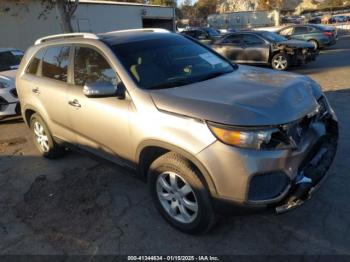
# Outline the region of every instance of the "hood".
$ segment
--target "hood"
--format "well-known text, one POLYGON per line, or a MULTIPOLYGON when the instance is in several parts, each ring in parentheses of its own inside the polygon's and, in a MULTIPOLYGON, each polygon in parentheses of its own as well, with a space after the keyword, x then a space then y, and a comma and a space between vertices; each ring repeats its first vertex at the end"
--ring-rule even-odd
POLYGON ((213 79, 184 86, 166 89, 154 90, 150 91, 153 100, 157 108, 161 110, 228 125, 245 126, 257 126, 278 125, 288 123, 301 118, 316 109, 317 103, 313 90, 313 82, 309 78, 299 75, 254 67, 245 66, 241 66, 236 71, 213 79))
POLYGON ((15 82, 15 81, 17 70, 9 70, 7 71, 1 71, 0 74, 0 79, 4 79, 11 82, 15 82))
POLYGON ((303 48, 314 48, 314 46, 310 43, 305 41, 293 40, 287 40, 285 41, 277 42, 276 45, 282 45, 280 44, 292 47, 303 48))

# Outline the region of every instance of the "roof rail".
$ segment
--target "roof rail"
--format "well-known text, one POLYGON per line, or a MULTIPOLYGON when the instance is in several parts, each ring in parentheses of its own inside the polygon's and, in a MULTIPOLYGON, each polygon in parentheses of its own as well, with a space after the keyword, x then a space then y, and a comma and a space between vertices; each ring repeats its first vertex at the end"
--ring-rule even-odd
POLYGON ((142 28, 138 29, 134 29, 120 30, 114 31, 103 33, 104 34, 109 34, 125 32, 149 32, 166 33, 170 33, 170 31, 166 29, 160 28, 142 28))
POLYGON ((78 32, 80 33, 74 33, 60 34, 52 35, 40 38, 35 41, 35 45, 37 45, 47 41, 54 40, 69 38, 80 37, 90 39, 98 39, 100 38, 96 35, 92 33, 84 33, 78 32))

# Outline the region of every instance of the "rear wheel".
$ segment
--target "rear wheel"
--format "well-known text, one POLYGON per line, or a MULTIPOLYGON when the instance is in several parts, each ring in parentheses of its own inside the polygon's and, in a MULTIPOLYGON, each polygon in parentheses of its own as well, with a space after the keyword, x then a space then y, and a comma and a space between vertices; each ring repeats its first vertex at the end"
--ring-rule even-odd
POLYGON ((203 233, 209 231, 215 221, 215 217, 211 203, 211 199, 207 190, 200 178, 199 171, 187 160, 176 153, 170 152, 160 157, 153 162, 149 170, 149 182, 150 192, 156 207, 169 224, 186 233, 195 234, 203 233))
POLYGON ((319 48, 319 43, 315 40, 309 40, 308 42, 312 44, 314 46, 314 50, 318 50, 319 48))
POLYGON ((37 114, 33 114, 31 117, 30 121, 30 125, 33 135, 33 137, 34 143, 41 154, 44 157, 53 159, 62 156, 64 152, 64 148, 60 146, 54 141, 50 132, 42 118, 37 114))
POLYGON ((283 53, 277 53, 272 57, 271 64, 272 68, 278 70, 283 71, 288 69, 290 65, 289 56, 283 53))

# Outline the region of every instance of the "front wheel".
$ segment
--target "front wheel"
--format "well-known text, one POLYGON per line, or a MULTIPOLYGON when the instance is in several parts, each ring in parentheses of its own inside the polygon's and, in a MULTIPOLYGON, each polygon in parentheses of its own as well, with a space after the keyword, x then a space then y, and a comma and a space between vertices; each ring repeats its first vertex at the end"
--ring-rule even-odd
POLYGON ((160 157, 153 162, 149 170, 149 182, 150 192, 155 205, 163 217, 173 226, 186 233, 193 234, 199 234, 209 231, 215 221, 215 217, 211 203, 211 199, 207 190, 200 178, 199 172, 189 161, 177 154, 170 152, 160 157))
POLYGON ((272 57, 271 64, 272 68, 280 71, 284 71, 288 69, 290 65, 289 56, 283 53, 277 53, 272 57))

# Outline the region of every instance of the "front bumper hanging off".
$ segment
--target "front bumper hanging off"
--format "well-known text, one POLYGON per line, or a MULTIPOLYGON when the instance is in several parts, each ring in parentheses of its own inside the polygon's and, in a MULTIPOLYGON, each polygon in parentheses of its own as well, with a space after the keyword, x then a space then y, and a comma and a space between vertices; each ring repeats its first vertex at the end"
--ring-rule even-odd
POLYGON ((336 154, 338 137, 338 127, 336 121, 329 120, 328 126, 327 135, 320 140, 313 148, 308 158, 305 159, 304 163, 299 170, 298 174, 288 194, 275 208, 275 212, 278 214, 286 212, 304 203, 305 201, 310 199, 315 191, 319 188, 322 183, 327 177, 327 172, 331 165, 336 154))

